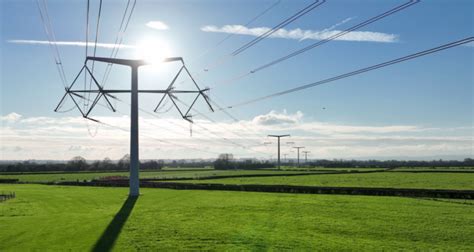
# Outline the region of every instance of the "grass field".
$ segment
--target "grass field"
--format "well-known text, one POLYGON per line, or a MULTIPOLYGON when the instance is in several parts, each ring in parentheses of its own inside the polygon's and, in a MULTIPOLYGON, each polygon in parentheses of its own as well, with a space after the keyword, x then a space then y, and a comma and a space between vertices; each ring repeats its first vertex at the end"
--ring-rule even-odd
POLYGON ((204 191, 187 191, 156 189, 144 189, 136 202, 130 200, 126 201, 127 188, 66 187, 38 185, 10 185, 0 184, 0 191, 16 191, 17 198, 0 203, 0 251, 51 250, 68 250, 81 251, 95 248, 102 250, 111 248, 115 242, 115 250, 213 250, 345 250, 349 248, 356 251, 379 250, 471 250, 474 239, 474 205, 459 201, 439 201, 407 198, 322 195, 278 194, 242 192, 204 191))
POLYGON ((337 174, 327 175, 323 174, 317 175, 270 177, 231 178, 202 180, 184 180, 175 182, 190 183, 210 183, 233 184, 259 184, 282 185, 326 186, 357 187, 373 187, 396 188, 414 188, 437 189, 466 189, 474 190, 474 173, 419 173, 397 172, 381 172, 379 173, 347 174, 337 174))
POLYGON ((346 172, 355 171, 368 171, 383 170, 387 168, 335 168, 315 167, 302 167, 286 166, 282 166, 281 168, 282 170, 291 171, 297 170, 304 171, 315 171, 313 170, 322 171, 342 171, 346 172))
MULTIPOLYGON (((140 178, 191 178, 212 176, 219 175, 232 175, 255 174, 281 174, 304 173, 304 171, 289 171, 267 170, 219 170, 197 169, 195 170, 169 170, 140 172, 140 178)), ((16 178, 23 182, 46 182, 86 180, 90 180, 108 176, 128 176, 129 172, 78 172, 76 173, 52 173, 30 174, 18 174, 0 175, 0 179, 5 178, 16 178)))

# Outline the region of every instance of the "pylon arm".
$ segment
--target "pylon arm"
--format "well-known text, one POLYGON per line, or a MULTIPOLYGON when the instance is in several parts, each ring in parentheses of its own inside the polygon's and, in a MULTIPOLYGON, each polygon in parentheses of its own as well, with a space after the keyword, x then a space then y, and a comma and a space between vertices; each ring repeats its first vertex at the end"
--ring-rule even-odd
MULTIPOLYGON (((92 61, 96 61, 122 65, 133 66, 138 67, 136 66, 151 65, 151 63, 144 60, 137 60, 121 59, 115 58, 95 57, 86 57, 86 62, 90 60, 92 61)), ((169 58, 165 58, 162 62, 170 62, 179 61, 183 63, 184 64, 182 57, 173 57, 169 58)))

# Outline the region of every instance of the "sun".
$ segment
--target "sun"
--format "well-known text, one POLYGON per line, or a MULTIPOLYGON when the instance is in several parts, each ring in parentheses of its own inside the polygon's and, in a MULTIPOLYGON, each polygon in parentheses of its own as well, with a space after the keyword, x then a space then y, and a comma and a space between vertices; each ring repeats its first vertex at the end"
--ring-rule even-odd
POLYGON ((137 53, 138 58, 144 60, 148 63, 152 65, 157 65, 163 63, 164 58, 171 57, 172 53, 170 47, 167 42, 161 39, 146 39, 139 43, 137 47, 137 53))

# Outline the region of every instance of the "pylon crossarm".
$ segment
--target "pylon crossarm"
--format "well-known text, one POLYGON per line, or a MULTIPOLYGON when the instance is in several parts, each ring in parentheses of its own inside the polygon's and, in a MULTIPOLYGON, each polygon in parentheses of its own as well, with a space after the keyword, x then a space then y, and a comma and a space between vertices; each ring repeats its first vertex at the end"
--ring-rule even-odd
POLYGON ((183 119, 191 123, 192 125, 194 123, 192 119, 192 115, 186 115, 188 116, 183 116, 183 119))
POLYGON ((210 102, 210 100, 209 96, 204 92, 209 91, 210 91, 210 88, 204 88, 206 89, 199 90, 200 95, 202 95, 202 96, 209 107, 209 108, 213 113, 214 111, 214 110, 210 102))
POLYGON ((213 113, 214 111, 214 110, 211 104, 210 103, 209 97, 203 92, 200 92, 200 96, 201 94, 207 104, 209 108, 213 113))
POLYGON ((85 97, 74 92, 67 92, 70 94, 78 97, 82 99, 87 99, 85 97))
POLYGON ((93 81, 96 85, 99 90, 102 91, 102 85, 101 87, 95 78, 93 74, 86 65, 85 67, 88 72, 93 80, 93 81))
POLYGON ((182 93, 199 93, 202 91, 198 90, 175 90, 173 89, 167 92, 172 93, 179 93, 177 94, 182 93))
POLYGON ((115 108, 113 106, 110 101, 107 97, 106 93, 102 93, 104 98, 109 106, 113 112, 116 112, 115 108))
POLYGON ((85 98, 81 96, 71 92, 66 93, 68 94, 78 109, 84 118, 86 116, 82 109, 80 107, 76 100, 74 99, 73 95, 79 96, 80 97, 84 99, 85 99, 85 98))
POLYGON ((84 65, 74 79, 68 89, 69 90, 71 89, 76 82, 79 77, 84 70, 84 68, 87 66, 85 65, 84 65))
POLYGON ((189 107, 185 114, 185 117, 188 116, 189 113, 192 108, 199 97, 199 95, 197 95, 189 107))
POLYGON ((168 95, 171 101, 173 102, 174 106, 175 106, 182 117, 183 118, 185 119, 185 115, 182 112, 179 107, 176 103, 174 99, 177 99, 177 97, 172 95, 171 93, 168 93, 168 95))
POLYGON ((184 65, 183 65, 173 79, 169 85, 167 89, 171 89, 177 79, 182 71, 184 67, 184 65))
POLYGON ((96 119, 90 118, 92 117, 84 116, 83 118, 90 120, 97 123, 101 123, 102 122, 96 119))
POLYGON ((187 68, 183 65, 183 66, 187 73, 190 78, 198 90, 200 90, 200 88, 192 76, 187 68))
POLYGON ((158 112, 157 111, 161 104, 164 100, 166 98, 167 94, 165 93, 160 100, 156 107, 155 106, 154 112, 158 112))
POLYGON ((63 104, 65 99, 68 94, 67 91, 63 96, 58 104, 54 110, 56 113, 60 107, 62 107, 63 104))
POLYGON ((115 96, 108 93, 103 92, 105 93, 103 94, 111 98, 117 100, 121 100, 115 96))
POLYGON ((92 103, 87 112, 85 115, 86 116, 88 116, 91 112, 92 110, 96 105, 103 94, 101 93, 99 93, 95 98, 92 103))

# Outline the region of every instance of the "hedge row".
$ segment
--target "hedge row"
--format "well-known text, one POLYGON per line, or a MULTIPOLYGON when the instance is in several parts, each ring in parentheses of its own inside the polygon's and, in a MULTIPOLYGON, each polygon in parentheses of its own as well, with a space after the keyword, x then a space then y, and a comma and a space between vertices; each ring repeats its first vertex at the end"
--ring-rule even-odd
MULTIPOLYGON (((241 185, 219 184, 204 184, 184 183, 162 182, 141 181, 139 186, 150 188, 163 188, 185 190, 214 190, 237 191, 267 192, 284 193, 324 194, 362 195, 379 196, 392 196, 415 197, 443 198, 460 199, 474 199, 474 190, 453 190, 431 189, 408 189, 386 188, 341 187, 327 187, 305 186, 275 185, 241 185)), ((128 181, 93 181, 91 182, 61 182, 55 184, 65 185, 94 186, 128 187, 128 181)))

